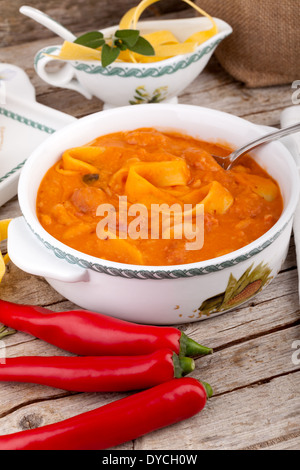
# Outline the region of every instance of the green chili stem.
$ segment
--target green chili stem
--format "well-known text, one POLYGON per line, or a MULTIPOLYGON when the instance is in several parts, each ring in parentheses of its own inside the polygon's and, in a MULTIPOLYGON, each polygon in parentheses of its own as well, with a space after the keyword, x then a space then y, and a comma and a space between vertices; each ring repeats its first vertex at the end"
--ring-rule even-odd
POLYGON ((185 333, 181 333, 180 344, 180 351, 179 355, 182 356, 198 356, 203 355, 212 354, 213 350, 214 349, 203 346, 187 336, 185 333))
POLYGON ((16 332, 16 330, 10 329, 9 330, 6 326, 2 326, 0 329, 0 340, 5 337, 9 335, 15 334, 16 332))
POLYGON ((177 378, 183 377, 191 372, 195 369, 195 363, 193 359, 188 357, 180 357, 173 353, 172 360, 173 358, 174 368, 174 377, 177 378))
POLYGON ((208 399, 212 397, 213 395, 213 390, 211 386, 207 383, 203 381, 200 381, 204 388, 205 388, 207 396, 208 399))

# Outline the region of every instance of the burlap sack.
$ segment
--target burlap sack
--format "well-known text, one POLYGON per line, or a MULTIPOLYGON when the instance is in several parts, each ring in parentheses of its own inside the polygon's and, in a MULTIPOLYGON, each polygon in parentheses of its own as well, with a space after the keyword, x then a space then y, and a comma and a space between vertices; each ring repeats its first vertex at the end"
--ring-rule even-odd
POLYGON ((300 80, 300 4, 299 0, 196 0, 197 4, 211 15, 222 19, 231 25, 234 32, 218 46, 215 54, 223 68, 235 78, 243 82, 249 87, 255 87, 290 83, 296 80, 300 80))

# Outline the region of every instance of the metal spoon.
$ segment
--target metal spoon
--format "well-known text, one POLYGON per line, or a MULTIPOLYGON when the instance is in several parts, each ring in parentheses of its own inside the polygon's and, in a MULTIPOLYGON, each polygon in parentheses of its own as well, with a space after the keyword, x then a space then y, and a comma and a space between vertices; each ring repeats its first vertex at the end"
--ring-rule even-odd
POLYGON ((29 6, 22 6, 19 11, 26 16, 27 16, 46 27, 47 28, 62 38, 67 41, 72 42, 76 39, 76 36, 70 31, 63 26, 55 20, 49 16, 37 9, 29 6))
POLYGON ((233 165, 237 163, 240 158, 246 153, 250 151, 258 146, 269 142, 275 140, 279 139, 287 135, 300 131, 300 123, 287 127, 265 135, 259 138, 254 140, 240 148, 234 151, 227 156, 223 157, 213 155, 218 164, 226 170, 229 170, 233 165))

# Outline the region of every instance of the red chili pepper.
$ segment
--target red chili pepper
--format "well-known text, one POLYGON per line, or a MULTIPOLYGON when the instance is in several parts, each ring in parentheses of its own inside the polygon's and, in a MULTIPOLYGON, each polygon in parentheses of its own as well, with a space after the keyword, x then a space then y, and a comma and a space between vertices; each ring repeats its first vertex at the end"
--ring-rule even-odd
POLYGON ((70 391, 85 392, 104 392, 137 390, 149 388, 172 379, 181 377, 194 370, 195 364, 192 358, 178 356, 170 350, 164 349, 147 355, 137 356, 66 357, 62 356, 48 357, 25 357, 7 358, 4 364, 0 365, 0 381, 27 382, 50 386, 70 391))
POLYGON ((84 413, 55 424, 51 424, 43 427, 0 437, 0 450, 99 450, 108 449, 139 437, 153 431, 183 420, 189 418, 202 410, 206 404, 207 396, 205 387, 194 378, 182 378, 172 380, 138 393, 103 406, 95 410, 84 413))
POLYGON ((162 348, 169 348, 179 355, 184 356, 195 356, 212 353, 212 349, 199 344, 174 327, 165 327, 136 324, 94 312, 79 310, 63 312, 53 312, 41 307, 19 305, 0 300, 0 322, 9 327, 25 332, 67 351, 83 356, 114 355, 133 355, 148 354, 162 348))

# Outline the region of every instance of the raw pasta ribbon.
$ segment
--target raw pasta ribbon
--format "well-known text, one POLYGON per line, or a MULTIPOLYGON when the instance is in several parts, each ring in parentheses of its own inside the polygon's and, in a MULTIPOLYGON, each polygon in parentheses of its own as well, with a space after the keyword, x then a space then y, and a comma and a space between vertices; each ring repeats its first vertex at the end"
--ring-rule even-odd
MULTIPOLYGON (((167 30, 165 31, 158 31, 144 35, 144 38, 150 42, 155 51, 155 56, 145 56, 129 51, 125 51, 120 54, 119 58, 124 61, 129 62, 139 62, 143 63, 159 61, 178 55, 193 52, 198 46, 219 32, 217 26, 213 18, 203 10, 189 0, 182 0, 201 14, 209 19, 212 24, 211 28, 206 30, 197 32, 187 38, 185 41, 181 42, 175 37, 173 33, 167 30)), ((158 2, 160 0, 144 0, 140 2, 138 6, 131 9, 124 15, 119 24, 119 29, 137 29, 139 19, 145 9, 154 3, 158 2)))
MULTIPOLYGON (((0 223, 0 242, 6 239, 7 237, 8 226, 11 220, 9 219, 5 220, 1 220, 0 223)), ((5 266, 8 262, 9 260, 9 256, 6 254, 4 257, 1 252, 0 250, 0 283, 5 273, 5 266)))
MULTIPOLYGON (((143 37, 150 42, 155 51, 155 56, 147 56, 127 50, 121 52, 117 60, 123 62, 144 63, 155 62, 179 55, 193 52, 198 46, 212 37, 217 34, 218 30, 215 20, 207 13, 189 0, 182 0, 210 21, 211 27, 207 29, 198 31, 185 39, 184 41, 180 41, 171 31, 167 30, 156 31, 148 34, 144 34, 143 37)), ((56 59, 66 60, 101 61, 101 47, 94 49, 75 43, 65 41, 58 56, 48 55, 56 59)), ((122 18, 119 24, 119 29, 138 29, 138 22, 143 12, 150 6, 161 0, 143 0, 135 7, 130 9, 122 18)))

